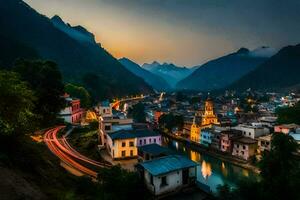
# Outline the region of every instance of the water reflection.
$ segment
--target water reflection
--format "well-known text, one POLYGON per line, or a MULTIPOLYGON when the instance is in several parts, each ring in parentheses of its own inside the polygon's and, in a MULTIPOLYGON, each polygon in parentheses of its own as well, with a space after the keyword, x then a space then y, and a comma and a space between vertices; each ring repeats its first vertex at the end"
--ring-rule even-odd
POLYGON ((206 162, 204 159, 202 162, 202 169, 201 167, 202 177, 203 175, 204 179, 208 180, 206 179, 211 176, 212 173, 211 164, 206 162))
POLYGON ((246 177, 257 178, 257 175, 252 172, 234 165, 230 163, 219 160, 204 153, 200 153, 194 150, 191 150, 188 145, 184 145, 180 142, 170 139, 164 139, 163 145, 168 147, 178 153, 188 156, 192 160, 199 163, 199 165, 197 168, 197 180, 202 183, 206 184, 210 186, 211 190, 215 192, 218 185, 227 183, 230 187, 234 187, 241 177, 246 177))
POLYGON ((221 171, 225 178, 226 177, 228 176, 228 171, 226 167, 224 162, 222 162, 221 167, 221 171))

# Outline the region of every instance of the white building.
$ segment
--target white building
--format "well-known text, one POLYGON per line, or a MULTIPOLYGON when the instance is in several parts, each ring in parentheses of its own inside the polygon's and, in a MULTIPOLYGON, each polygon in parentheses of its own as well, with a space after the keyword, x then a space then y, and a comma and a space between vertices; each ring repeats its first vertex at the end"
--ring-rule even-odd
POLYGON ((140 163, 137 167, 140 171, 144 179, 146 186, 151 192, 153 194, 157 196, 173 192, 178 191, 183 188, 195 183, 196 179, 196 175, 197 171, 196 168, 199 164, 183 156, 177 155, 171 155, 140 163))
POLYGON ((238 130, 242 131, 242 135, 245 137, 248 137, 254 139, 259 137, 262 136, 266 135, 270 133, 270 130, 267 128, 261 126, 257 126, 241 124, 231 129, 238 130))

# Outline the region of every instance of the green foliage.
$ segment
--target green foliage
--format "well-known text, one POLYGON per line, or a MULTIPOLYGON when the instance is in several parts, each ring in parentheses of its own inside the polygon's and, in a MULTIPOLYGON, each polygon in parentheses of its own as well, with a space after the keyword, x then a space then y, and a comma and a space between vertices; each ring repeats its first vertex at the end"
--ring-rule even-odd
POLYGON ((264 155, 260 165, 262 180, 262 184, 264 188, 264 193, 271 199, 299 199, 300 195, 298 191, 298 187, 300 182, 300 165, 299 160, 296 159, 293 153, 297 151, 299 146, 296 142, 291 136, 277 133, 273 135, 271 145, 271 151, 264 155))
POLYGON ((75 85, 70 83, 69 83, 65 85, 65 92, 71 95, 71 97, 75 97, 80 99, 81 101, 81 106, 85 108, 89 108, 91 105, 91 97, 89 93, 84 87, 75 85))
POLYGON ((289 123, 293 123, 300 124, 300 102, 298 102, 294 107, 280 108, 276 110, 276 113, 278 116, 277 122, 281 124, 289 123))
POLYGON ((96 120, 95 120, 89 123, 89 125, 91 130, 98 130, 99 128, 99 122, 96 120))
POLYGON ((148 194, 146 190, 143 186, 143 183, 136 172, 130 172, 123 169, 119 166, 113 166, 112 168, 108 169, 102 169, 99 173, 98 177, 101 182, 100 184, 104 191, 103 195, 103 199, 135 199, 135 197, 138 197, 138 199, 147 199, 147 194, 148 194))
POLYGON ((0 135, 18 135, 34 130, 34 119, 35 117, 33 112, 35 99, 33 91, 30 90, 25 82, 21 81, 17 73, 5 71, 0 71, 0 135))
POLYGON ((169 131, 170 131, 174 128, 182 129, 183 128, 184 120, 182 115, 175 115, 171 113, 169 114, 163 114, 159 119, 159 124, 160 128, 165 128, 169 131))
POLYGON ((146 122, 146 118, 145 107, 143 104, 144 103, 138 102, 140 103, 133 105, 130 109, 129 107, 128 115, 133 118, 135 122, 139 123, 143 123, 146 122))
POLYGON ((48 61, 43 61, 35 60, 37 61, 22 60, 18 60, 15 65, 14 70, 19 73, 22 79, 23 80, 29 83, 30 88, 34 91, 37 100, 35 103, 35 111, 40 117, 39 121, 41 127, 47 127, 55 124, 59 111, 64 107, 65 103, 62 97, 64 93, 64 86, 62 82, 62 78, 61 74, 58 69, 56 63, 48 61))
POLYGON ((296 152, 299 146, 294 140, 291 136, 283 134, 273 134, 271 145, 271 149, 270 152, 265 152, 261 161, 259 165, 261 172, 261 179, 259 182, 252 180, 247 179, 243 180, 239 183, 237 188, 233 190, 228 189, 226 186, 222 186, 219 188, 218 199, 228 199, 229 196, 232 199, 247 200, 251 200, 255 199, 260 200, 271 200, 294 199, 300 199, 299 189, 300 179, 300 164, 299 160, 295 157, 294 152, 296 152))

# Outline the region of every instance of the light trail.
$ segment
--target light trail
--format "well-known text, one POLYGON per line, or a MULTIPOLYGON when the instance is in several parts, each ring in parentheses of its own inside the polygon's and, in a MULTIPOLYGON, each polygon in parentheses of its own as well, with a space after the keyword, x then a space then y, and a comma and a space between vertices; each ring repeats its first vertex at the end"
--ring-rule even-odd
POLYGON ((112 165, 95 161, 82 155, 73 148, 70 145, 67 141, 65 137, 58 139, 57 137, 58 131, 66 127, 64 126, 59 126, 46 131, 46 132, 44 136, 44 141, 52 153, 57 156, 60 160, 69 166, 81 172, 86 175, 90 176, 94 178, 97 178, 97 172, 83 165, 87 165, 89 164, 98 167, 102 168, 105 167, 111 167, 112 165))

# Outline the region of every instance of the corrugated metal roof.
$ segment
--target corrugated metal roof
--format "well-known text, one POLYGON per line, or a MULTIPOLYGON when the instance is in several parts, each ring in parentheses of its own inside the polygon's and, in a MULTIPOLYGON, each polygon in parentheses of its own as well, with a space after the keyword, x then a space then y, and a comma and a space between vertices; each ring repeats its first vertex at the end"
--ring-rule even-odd
POLYGON ((156 132, 146 129, 144 130, 119 130, 108 134, 109 136, 112 140, 119 139, 139 138, 144 137, 158 136, 160 135, 156 132))
POLYGON ((152 160, 144 162, 139 164, 141 166, 151 174, 154 176, 156 176, 168 173, 174 171, 186 168, 194 167, 198 165, 200 165, 199 164, 183 156, 179 155, 171 155, 167 156, 152 160))
POLYGON ((171 150, 165 147, 163 147, 155 143, 151 144, 150 144, 139 147, 139 150, 143 152, 148 153, 155 156, 157 155, 164 154, 166 155, 171 153, 171 150))

